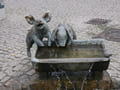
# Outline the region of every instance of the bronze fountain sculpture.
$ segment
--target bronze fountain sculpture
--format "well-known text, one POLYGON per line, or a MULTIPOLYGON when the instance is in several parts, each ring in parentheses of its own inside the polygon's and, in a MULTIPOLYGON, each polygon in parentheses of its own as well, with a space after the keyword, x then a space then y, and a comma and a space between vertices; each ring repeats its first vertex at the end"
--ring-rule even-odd
POLYGON ((42 41, 44 37, 48 38, 48 46, 51 46, 51 32, 47 24, 51 19, 51 17, 47 11, 47 14, 46 12, 40 20, 35 20, 33 16, 29 15, 31 16, 26 16, 25 18, 28 23, 34 26, 29 30, 29 31, 26 38, 27 49, 27 53, 28 57, 32 57, 31 56, 30 48, 32 47, 33 43, 35 43, 39 46, 44 46, 43 42, 42 41))
MULTIPOLYGON (((31 32, 28 32, 26 40, 27 46, 27 53, 28 57, 31 57, 31 61, 34 69, 42 75, 42 73, 44 73, 43 76, 49 77, 48 76, 48 74, 52 72, 56 73, 59 72, 64 74, 66 78, 69 82, 69 84, 73 85, 72 82, 68 76, 67 72, 75 72, 86 71, 88 72, 84 75, 82 76, 84 77, 83 80, 80 90, 83 90, 85 82, 90 74, 92 74, 92 76, 97 76, 97 74, 102 75, 103 71, 108 69, 111 54, 108 53, 104 44, 104 40, 100 39, 82 40, 76 40, 76 34, 72 27, 68 24, 60 24, 53 30, 52 34, 47 24, 51 19, 51 15, 50 17, 49 13, 45 13, 41 20, 35 20, 33 16, 27 16, 25 17, 28 23, 32 25, 34 25, 33 26, 30 31, 31 32), (48 41, 43 41, 44 36, 48 38, 48 41), (30 50, 31 48, 32 46, 32 50, 30 50), (100 72, 98 73, 95 72, 100 72)), ((61 82, 60 79, 59 75, 55 74, 58 80, 57 81, 61 82)), ((74 73, 72 73, 73 75, 74 77, 74 73)), ((74 90, 76 89, 72 89, 70 90, 74 90)), ((63 87, 58 87, 61 88, 63 87)))

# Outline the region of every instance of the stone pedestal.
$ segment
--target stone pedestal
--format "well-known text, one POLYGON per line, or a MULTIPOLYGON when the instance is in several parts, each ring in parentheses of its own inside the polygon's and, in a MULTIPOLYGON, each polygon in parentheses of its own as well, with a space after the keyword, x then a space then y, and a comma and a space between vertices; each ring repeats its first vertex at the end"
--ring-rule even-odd
POLYGON ((4 19, 5 17, 5 10, 4 1, 2 0, 0 0, 0 20, 4 19))

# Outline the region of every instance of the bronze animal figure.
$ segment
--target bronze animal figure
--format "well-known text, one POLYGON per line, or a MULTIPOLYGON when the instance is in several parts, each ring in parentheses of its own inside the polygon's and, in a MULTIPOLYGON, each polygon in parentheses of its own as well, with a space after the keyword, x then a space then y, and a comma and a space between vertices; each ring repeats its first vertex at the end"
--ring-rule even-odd
POLYGON ((73 29, 69 24, 59 24, 57 28, 54 30, 53 30, 51 39, 54 43, 55 41, 56 46, 60 47, 58 46, 63 47, 64 47, 71 44, 71 43, 75 38, 76 40, 76 34, 73 29))
POLYGON ((26 38, 27 49, 27 53, 28 57, 32 57, 31 56, 30 48, 32 47, 33 43, 35 43, 39 46, 44 46, 43 42, 42 41, 44 37, 48 39, 48 46, 51 46, 51 32, 47 24, 51 19, 51 17, 47 11, 47 14, 46 12, 40 20, 35 20, 35 18, 33 16, 29 15, 30 16, 25 16, 26 21, 31 25, 33 25, 33 26, 29 31, 26 38))

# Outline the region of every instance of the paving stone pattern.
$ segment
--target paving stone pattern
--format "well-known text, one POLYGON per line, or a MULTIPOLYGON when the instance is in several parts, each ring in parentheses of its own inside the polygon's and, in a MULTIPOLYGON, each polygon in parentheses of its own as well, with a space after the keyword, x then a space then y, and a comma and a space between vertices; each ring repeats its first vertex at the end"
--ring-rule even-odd
POLYGON ((107 40, 113 41, 120 42, 120 29, 114 28, 107 27, 109 28, 108 29, 98 35, 97 35, 93 38, 103 38, 107 40))
MULTIPOLYGON (((34 78, 38 76, 37 75, 32 68, 30 61, 27 57, 26 52, 26 46, 25 41, 26 35, 31 26, 26 22, 24 17, 27 15, 32 15, 37 19, 41 18, 44 12, 48 10, 49 10, 52 16, 52 20, 48 24, 51 30, 51 31, 60 23, 69 23, 74 29, 77 35, 78 40, 79 39, 90 39, 100 33, 104 31, 107 24, 107 27, 111 26, 112 28, 116 28, 120 29, 120 0, 5 0, 6 19, 0 21, 0 86, 6 86, 10 85, 13 80, 14 82, 14 80, 16 76, 20 78, 23 76, 23 78, 28 76, 31 77, 35 77, 32 79, 36 79, 34 78), (100 26, 96 25, 86 24, 87 21, 94 19, 94 18, 98 18, 102 19, 111 20, 111 22, 107 23, 104 27, 104 25, 100 26)), ((113 53, 113 55, 111 58, 111 62, 108 71, 112 78, 115 82, 120 82, 120 42, 117 42, 105 40, 106 46, 109 51, 113 53)), ((116 88, 119 88, 119 85, 116 85, 116 88)))

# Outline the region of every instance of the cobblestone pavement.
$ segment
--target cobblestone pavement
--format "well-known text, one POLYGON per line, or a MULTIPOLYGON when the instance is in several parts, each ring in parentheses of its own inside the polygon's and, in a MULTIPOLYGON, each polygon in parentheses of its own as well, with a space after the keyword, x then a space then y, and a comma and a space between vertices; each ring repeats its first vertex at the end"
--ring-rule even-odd
MULTIPOLYGON (((6 13, 6 17, 5 19, 0 21, 0 85, 9 85, 12 80, 12 77, 25 75, 36 77, 37 75, 32 68, 30 61, 27 57, 26 52, 26 48, 25 39, 27 31, 31 26, 26 22, 24 18, 25 16, 30 14, 34 16, 36 18, 40 18, 48 9, 51 13, 52 17, 51 23, 50 21, 49 24, 51 31, 59 24, 57 23, 68 23, 72 25, 77 34, 78 39, 90 39, 97 34, 105 30, 102 27, 102 29, 95 25, 86 24, 85 22, 94 18, 101 18, 110 20, 112 21, 106 25, 117 28, 120 28, 120 1, 118 0, 5 0, 6 13)), ((109 41, 105 40, 106 44, 108 50, 114 54, 111 58, 111 62, 108 71, 114 81, 120 82, 120 43, 118 42, 109 41)))

